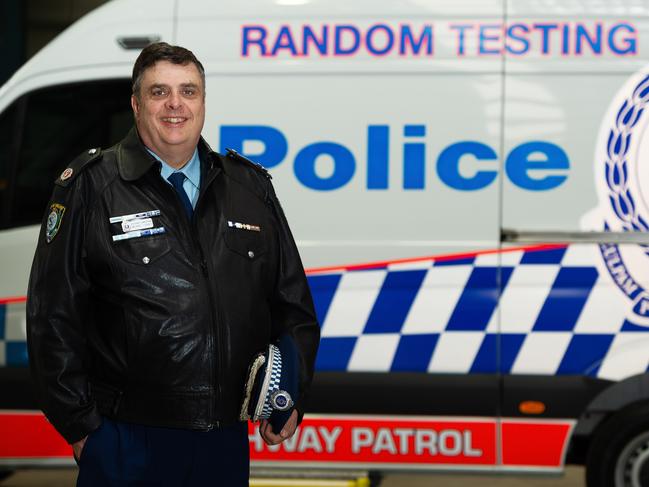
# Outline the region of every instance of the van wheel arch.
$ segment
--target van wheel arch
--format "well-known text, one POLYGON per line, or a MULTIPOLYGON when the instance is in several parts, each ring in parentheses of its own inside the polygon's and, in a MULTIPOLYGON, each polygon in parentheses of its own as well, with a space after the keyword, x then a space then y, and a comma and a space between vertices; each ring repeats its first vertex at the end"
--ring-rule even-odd
POLYGON ((590 445, 598 429, 612 416, 625 409, 644 402, 649 402, 649 372, 629 377, 619 382, 612 382, 609 386, 594 397, 583 411, 571 436, 571 441, 567 461, 576 464, 586 464, 586 459, 590 445))
POLYGON ((649 401, 642 401, 628 406, 606 418, 595 431, 591 440, 586 458, 586 487, 640 487, 649 484, 649 401))
POLYGON ((592 435, 602 422, 608 417, 629 406, 649 400, 649 373, 642 373, 625 379, 619 382, 615 382, 598 394, 588 405, 579 419, 574 432, 574 436, 588 436, 592 435))

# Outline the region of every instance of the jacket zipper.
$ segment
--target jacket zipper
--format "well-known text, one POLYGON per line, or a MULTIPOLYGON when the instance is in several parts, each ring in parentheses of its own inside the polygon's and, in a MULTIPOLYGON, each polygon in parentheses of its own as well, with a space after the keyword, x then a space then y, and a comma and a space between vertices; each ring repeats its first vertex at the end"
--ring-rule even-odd
MULTIPOLYGON (((193 243, 199 254, 201 271, 208 294, 210 302, 209 306, 210 310, 211 323, 211 327, 209 335, 211 352, 216 352, 216 358, 212 355, 211 359, 212 363, 211 372, 212 383, 216 385, 216 396, 215 401, 209 403, 209 423, 207 429, 209 431, 215 427, 219 428, 221 422, 215 419, 215 405, 222 403, 223 391, 222 393, 223 373, 223 356, 222 349, 223 339, 221 335, 221 320, 218 291, 218 286, 214 286, 217 295, 216 300, 212 289, 208 265, 205 259, 204 254, 199 235, 196 219, 193 217, 189 224, 193 243), (216 373, 213 365, 216 364, 216 373), (217 306, 216 314, 214 307, 217 306)), ((202 195, 206 193, 207 188, 217 174, 208 172, 208 178, 201 186, 204 190, 199 192, 199 197, 193 212, 196 214, 200 204, 203 199, 202 195)))
MULTIPOLYGON (((173 194, 178 215, 180 215, 179 219, 185 221, 188 227, 192 245, 195 255, 197 254, 200 260, 199 265, 204 284, 207 289, 207 293, 210 300, 210 325, 208 339, 211 366, 210 371, 211 383, 214 384, 216 375, 217 402, 210 401, 208 415, 209 419, 205 431, 211 431, 214 427, 219 428, 220 422, 215 419, 215 404, 221 403, 222 393, 222 371, 222 355, 220 352, 220 347, 222 343, 222 338, 218 336, 215 344, 215 333, 220 336, 217 320, 215 316, 213 303, 217 303, 214 298, 211 288, 207 264, 205 260, 196 225, 193 216, 191 222, 187 217, 185 210, 176 194, 175 190, 169 185, 165 183, 165 186, 169 186, 168 190, 173 194), (215 363, 218 362, 218 369, 215 373, 215 363), (218 356, 215 361, 214 354, 216 350, 218 356)), ((195 214, 201 200, 201 195, 205 193, 202 190, 199 194, 199 198, 194 209, 195 214)), ((207 187, 216 174, 213 174, 205 183, 207 187)))
POLYGON ((210 402, 210 423, 208 426, 208 430, 215 426, 219 428, 219 421, 214 419, 215 413, 215 404, 220 404, 222 401, 222 369, 223 369, 221 348, 222 346, 221 327, 219 326, 220 318, 218 310, 215 317, 214 305, 218 305, 219 301, 214 299, 207 263, 205 260, 200 241, 194 242, 198 247, 201 260, 200 265, 203 278, 208 291, 210 302, 211 329, 209 334, 211 351, 217 353, 216 361, 212 353, 212 362, 217 364, 216 373, 213 366, 211 367, 212 383, 214 383, 214 377, 216 374, 216 397, 214 402, 210 402), (216 345, 214 337, 216 333, 216 345))

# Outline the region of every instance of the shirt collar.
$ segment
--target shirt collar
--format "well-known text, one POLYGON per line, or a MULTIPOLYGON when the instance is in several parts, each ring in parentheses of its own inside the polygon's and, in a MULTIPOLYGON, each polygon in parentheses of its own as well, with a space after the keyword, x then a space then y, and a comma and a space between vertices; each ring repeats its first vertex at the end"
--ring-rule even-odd
POLYGON ((194 187, 199 188, 200 182, 200 160, 197 147, 195 150, 190 160, 180 169, 176 169, 169 165, 156 154, 147 147, 147 151, 157 160, 161 163, 161 175, 163 179, 167 180, 169 176, 175 172, 182 172, 185 176, 192 184, 194 187))
MULTIPOLYGON (((157 159, 148 152, 140 139, 136 128, 134 125, 132 128, 121 142, 115 146, 115 152, 118 171, 122 179, 126 181, 134 181, 140 178, 151 169, 157 159)), ((222 170, 222 163, 219 154, 213 151, 202 137, 198 141, 199 160, 211 170, 217 163, 217 171, 222 170)))

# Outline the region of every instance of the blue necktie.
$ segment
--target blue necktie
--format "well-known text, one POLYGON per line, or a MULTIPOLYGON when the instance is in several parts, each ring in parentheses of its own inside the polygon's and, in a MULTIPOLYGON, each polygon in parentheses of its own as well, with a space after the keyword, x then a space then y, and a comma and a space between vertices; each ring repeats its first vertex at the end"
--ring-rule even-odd
POLYGON ((191 203, 186 192, 183 187, 183 184, 186 177, 183 172, 175 172, 168 177, 168 181, 172 184, 181 201, 189 219, 191 220, 193 213, 193 208, 191 203))

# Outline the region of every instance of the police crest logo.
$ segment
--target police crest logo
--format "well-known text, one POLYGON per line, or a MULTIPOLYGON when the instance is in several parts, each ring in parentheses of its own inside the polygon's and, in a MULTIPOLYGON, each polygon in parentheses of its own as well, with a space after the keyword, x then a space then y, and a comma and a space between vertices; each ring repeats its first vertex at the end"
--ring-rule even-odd
POLYGON ((50 205, 50 211, 47 218, 46 227, 46 239, 47 243, 51 243, 57 234, 59 230, 64 212, 65 212, 65 207, 57 203, 50 205))
MULTIPOLYGON (((645 68, 630 77, 614 97, 600 128, 595 155, 595 180, 599 204, 582 219, 582 227, 586 230, 624 232, 649 232, 649 166, 640 162, 649 160, 649 115, 645 109, 649 103, 649 68, 645 68)), ((649 288, 646 277, 649 273, 649 245, 621 244, 599 244, 599 252, 602 258, 599 264, 603 269, 602 275, 608 274, 614 284, 629 301, 628 320, 635 325, 649 326, 649 288)))

